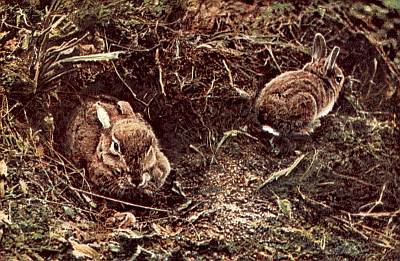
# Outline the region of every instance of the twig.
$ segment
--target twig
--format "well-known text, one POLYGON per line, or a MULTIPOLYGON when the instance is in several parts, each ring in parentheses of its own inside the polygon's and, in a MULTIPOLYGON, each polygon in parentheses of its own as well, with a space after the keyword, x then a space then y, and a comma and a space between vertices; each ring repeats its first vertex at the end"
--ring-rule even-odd
POLYGON ((246 136, 256 141, 258 141, 258 138, 255 137, 244 131, 238 130, 232 130, 224 132, 224 135, 217 145, 212 157, 211 162, 212 164, 215 160, 215 157, 217 153, 221 147, 229 137, 235 137, 239 135, 237 134, 241 134, 246 136))
POLYGON ((282 71, 281 68, 277 62, 277 60, 276 60, 272 50, 271 46, 268 46, 267 49, 273 61, 277 67, 277 68, 281 74, 282 71))
POLYGON ((150 210, 167 213, 171 213, 171 211, 169 210, 156 208, 135 204, 128 202, 112 198, 101 195, 83 190, 70 186, 69 187, 70 189, 75 191, 79 192, 93 196, 107 200, 119 203, 126 205, 143 209, 150 210))
POLYGON ((161 93, 165 96, 166 96, 165 89, 163 81, 163 73, 159 57, 159 50, 157 47, 156 51, 155 56, 156 63, 158 67, 159 73, 159 81, 161 88, 161 93))
POLYGON ((118 77, 124 85, 129 91, 135 100, 136 100, 142 104, 146 107, 148 107, 151 101, 148 103, 145 102, 138 98, 136 94, 132 89, 122 77, 118 71, 116 67, 114 62, 112 62, 113 67, 118 77))
POLYGON ((400 217, 400 209, 394 212, 381 212, 371 213, 370 211, 366 212, 362 212, 358 213, 350 214, 352 216, 369 217, 374 217, 378 218, 383 217, 400 217))
POLYGON ((367 213, 371 213, 377 206, 382 205, 383 205, 383 201, 382 200, 384 192, 386 189, 386 182, 382 187, 382 189, 378 200, 374 201, 376 202, 366 204, 360 207, 359 209, 362 209, 367 207, 371 205, 373 205, 367 212, 367 213))
POLYGON ((368 99, 371 91, 372 86, 375 85, 374 81, 373 81, 375 77, 377 71, 377 67, 378 63, 376 58, 374 58, 374 64, 373 73, 372 73, 369 81, 368 82, 368 89, 366 94, 364 98, 365 100, 368 99))
POLYGON ((258 187, 258 191, 259 190, 263 189, 266 185, 275 180, 283 176, 286 176, 290 174, 297 166, 302 160, 305 156, 305 154, 302 154, 288 167, 284 169, 278 171, 271 174, 269 178, 258 187))
POLYGON ((232 88, 236 90, 240 97, 248 99, 251 97, 248 93, 243 90, 236 87, 235 87, 231 71, 227 64, 225 60, 222 60, 223 63, 226 70, 227 70, 230 84, 232 88))
POLYGON ((338 220, 344 224, 344 226, 357 233, 363 237, 367 240, 369 240, 375 244, 387 248, 394 249, 394 245, 396 245, 396 239, 391 236, 390 236, 385 233, 380 232, 368 226, 361 224, 354 223, 341 217, 336 216, 332 216, 332 218, 338 220), (365 231, 361 231, 361 230, 356 228, 357 225, 358 226, 362 229, 365 231), (375 235, 374 240, 370 240, 373 235, 375 235))

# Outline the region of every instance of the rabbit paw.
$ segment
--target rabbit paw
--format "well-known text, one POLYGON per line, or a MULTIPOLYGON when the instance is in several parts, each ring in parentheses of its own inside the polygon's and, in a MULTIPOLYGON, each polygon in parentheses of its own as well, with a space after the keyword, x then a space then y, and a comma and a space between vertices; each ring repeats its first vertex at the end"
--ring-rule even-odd
POLYGON ((119 228, 128 228, 133 227, 135 226, 137 222, 136 218, 132 213, 128 212, 117 212, 111 217, 107 218, 106 223, 106 224, 111 226, 115 226, 119 228))

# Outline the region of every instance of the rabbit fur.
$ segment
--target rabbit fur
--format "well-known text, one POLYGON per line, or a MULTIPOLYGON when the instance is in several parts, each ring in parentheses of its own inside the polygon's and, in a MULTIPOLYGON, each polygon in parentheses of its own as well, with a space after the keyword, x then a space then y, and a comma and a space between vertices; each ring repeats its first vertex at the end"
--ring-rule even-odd
POLYGON ((318 32, 314 38, 312 53, 312 60, 299 70, 286 72, 279 75, 265 85, 256 101, 255 105, 258 119, 262 126, 263 130, 277 136, 295 134, 302 134, 309 135, 319 124, 319 118, 328 114, 332 109, 334 104, 337 99, 344 82, 344 77, 342 69, 335 63, 341 49, 335 45, 328 57, 326 43, 324 37, 318 32))
POLYGON ((125 101, 112 102, 90 101, 77 108, 67 128, 66 134, 67 153, 75 164, 88 170, 89 180, 103 192, 120 197, 131 196, 143 193, 151 194, 163 185, 171 169, 169 161, 160 149, 158 141, 151 127, 142 117, 139 113, 135 113, 129 103, 125 101))

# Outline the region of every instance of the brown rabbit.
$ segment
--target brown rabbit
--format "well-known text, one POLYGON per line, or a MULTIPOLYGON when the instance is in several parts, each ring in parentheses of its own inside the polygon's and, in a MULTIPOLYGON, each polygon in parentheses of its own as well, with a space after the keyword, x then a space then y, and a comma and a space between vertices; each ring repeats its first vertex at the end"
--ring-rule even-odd
POLYGON ((301 70, 285 72, 270 81, 262 90, 256 101, 255 105, 259 122, 262 124, 262 129, 276 136, 292 134, 310 134, 319 123, 319 118, 328 114, 332 109, 344 82, 344 76, 342 70, 336 65, 336 59, 340 51, 339 47, 335 46, 327 58, 326 39, 318 32, 314 38, 312 53, 312 60, 304 66, 301 70))
POLYGON ((78 108, 67 128, 67 144, 68 152, 73 162, 79 166, 87 168, 89 175, 89 180, 98 187, 100 191, 119 197, 132 196, 142 193, 150 194, 162 186, 171 169, 168 160, 161 151, 158 142, 150 125, 138 113, 134 113, 132 108, 128 102, 122 101, 115 103, 110 102, 90 101, 78 108))

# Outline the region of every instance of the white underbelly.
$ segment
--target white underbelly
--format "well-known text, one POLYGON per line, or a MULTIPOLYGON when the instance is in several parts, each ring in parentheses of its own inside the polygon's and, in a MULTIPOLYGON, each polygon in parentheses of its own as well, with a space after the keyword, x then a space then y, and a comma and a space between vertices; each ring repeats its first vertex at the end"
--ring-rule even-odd
POLYGON ((318 113, 316 118, 318 118, 326 116, 332 109, 334 105, 335 100, 334 102, 334 100, 330 102, 326 107, 322 108, 320 112, 318 113))

